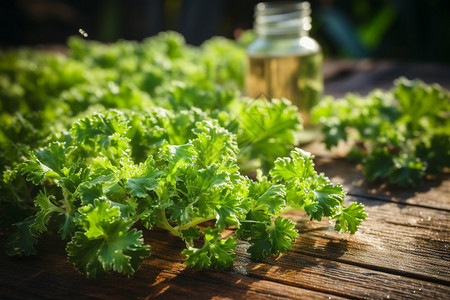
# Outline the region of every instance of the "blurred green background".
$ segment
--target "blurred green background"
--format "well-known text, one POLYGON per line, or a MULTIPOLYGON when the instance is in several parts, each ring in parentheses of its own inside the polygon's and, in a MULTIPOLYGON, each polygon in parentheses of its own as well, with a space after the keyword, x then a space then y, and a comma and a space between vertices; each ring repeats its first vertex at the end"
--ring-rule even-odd
MULTIPOLYGON (((35 45, 64 44, 69 36, 77 34, 80 28, 89 33, 87 38, 108 42, 112 42, 118 39, 140 40, 164 30, 175 30, 182 33, 189 44, 198 45, 215 34, 235 39, 243 30, 252 29, 254 5, 260 1, 244 0, 98 0, 6 0, 0 2, 0 47, 4 49, 21 45, 35 45)), ((384 58, 388 59, 450 62, 450 2, 441 0, 322 0, 311 1, 313 24, 311 35, 319 41, 327 58, 384 58)))

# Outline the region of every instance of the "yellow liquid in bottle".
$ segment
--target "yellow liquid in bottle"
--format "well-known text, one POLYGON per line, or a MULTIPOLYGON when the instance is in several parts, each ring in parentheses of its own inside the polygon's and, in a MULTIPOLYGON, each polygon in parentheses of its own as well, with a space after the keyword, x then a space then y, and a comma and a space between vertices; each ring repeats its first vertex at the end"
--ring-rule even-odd
POLYGON ((278 98, 285 97, 298 107, 303 119, 303 125, 306 129, 311 127, 310 120, 310 111, 313 106, 318 103, 323 91, 322 68, 322 56, 320 52, 316 53, 300 56, 266 57, 249 57, 247 74, 246 75, 246 95, 252 98, 278 98))

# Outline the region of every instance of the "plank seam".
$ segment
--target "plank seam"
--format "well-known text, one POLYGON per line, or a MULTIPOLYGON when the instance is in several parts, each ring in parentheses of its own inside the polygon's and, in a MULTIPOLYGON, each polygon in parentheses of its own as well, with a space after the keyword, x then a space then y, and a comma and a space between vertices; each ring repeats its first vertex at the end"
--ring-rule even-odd
POLYGON ((437 284, 441 284, 446 286, 450 286, 450 280, 447 280, 431 277, 424 275, 403 271, 397 269, 393 269, 385 267, 372 265, 340 259, 324 256, 326 255, 303 253, 305 252, 299 252, 301 254, 316 258, 319 258, 351 265, 363 268, 370 270, 377 271, 389 274, 401 276, 408 278, 415 279, 437 284))
POLYGON ((404 205, 407 206, 414 206, 414 207, 430 209, 441 211, 450 212, 450 209, 433 207, 432 206, 428 206, 417 204, 403 202, 393 199, 394 198, 387 199, 381 196, 373 195, 375 196, 364 195, 356 193, 348 192, 347 191, 347 195, 358 198, 362 198, 368 200, 372 200, 386 202, 404 205))
POLYGON ((255 274, 248 274, 246 276, 261 280, 269 281, 284 285, 293 287, 300 288, 313 291, 331 295, 341 297, 343 297, 347 299, 366 299, 363 297, 359 297, 351 296, 347 294, 335 291, 332 291, 324 289, 316 288, 312 286, 300 284, 295 284, 281 280, 277 280, 276 278, 266 278, 266 277, 255 274))

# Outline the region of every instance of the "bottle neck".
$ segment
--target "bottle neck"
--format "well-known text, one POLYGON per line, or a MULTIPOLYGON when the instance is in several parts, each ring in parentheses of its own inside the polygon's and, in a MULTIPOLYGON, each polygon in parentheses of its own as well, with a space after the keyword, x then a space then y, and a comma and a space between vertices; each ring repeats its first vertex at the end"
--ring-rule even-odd
POLYGON ((273 2, 268 3, 260 3, 256 5, 255 10, 254 30, 258 37, 266 39, 283 39, 298 38, 308 36, 311 28, 310 5, 308 2, 283 2, 279 3, 273 2))

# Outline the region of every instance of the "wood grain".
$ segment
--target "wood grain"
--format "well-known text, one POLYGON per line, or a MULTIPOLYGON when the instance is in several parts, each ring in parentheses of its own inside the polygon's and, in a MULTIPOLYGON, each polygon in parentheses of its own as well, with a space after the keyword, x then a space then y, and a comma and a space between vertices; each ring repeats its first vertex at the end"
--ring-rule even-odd
POLYGON ((307 217, 303 216, 290 215, 290 218, 296 221, 301 233, 299 240, 294 246, 293 250, 304 254, 352 264, 376 270, 442 283, 449 284, 450 273, 449 228, 450 212, 436 210, 360 198, 349 198, 364 204, 369 217, 364 221, 358 232, 354 235, 340 234, 332 230, 332 225, 325 222, 310 222, 307 217))
MULTIPOLYGON (((140 270, 130 279, 115 273, 104 279, 88 279, 78 273, 68 261, 64 249, 65 245, 55 234, 46 234, 40 241, 37 257, 15 258, 0 257, 0 299, 147 299, 151 298, 172 299, 219 299, 223 298, 234 299, 252 298, 259 299, 282 299, 303 298, 312 299, 357 298, 361 299, 398 298, 446 299, 450 294, 450 212, 434 207, 426 207, 388 200, 379 200, 368 197, 348 196, 347 202, 357 201, 364 204, 369 215, 356 235, 341 234, 333 230, 333 226, 326 219, 320 222, 310 221, 304 212, 296 211, 285 214, 296 223, 300 236, 288 253, 264 263, 252 262, 245 250, 248 245, 240 242, 237 257, 233 270, 221 272, 194 272, 183 265, 184 257, 180 254, 184 246, 183 242, 162 230, 144 231, 145 241, 152 246, 152 256, 145 260, 140 270)), ((433 201, 440 202, 448 196, 440 186, 430 188, 427 195, 438 195, 433 201)), ((2 236, 1 241, 2 246, 6 237, 2 236)))
POLYGON ((347 297, 356 298, 375 298, 379 299, 388 297, 405 299, 412 298, 419 296, 431 299, 437 299, 450 293, 450 289, 448 286, 386 273, 352 265, 301 254, 297 252, 294 254, 285 254, 270 263, 262 264, 249 263, 246 270, 249 276, 263 278, 267 278, 288 285, 298 286, 314 290, 337 294, 347 297))
POLYGON ((39 248, 39 255, 27 258, 8 258, 3 255, 0 259, 0 263, 2 267, 0 271, 0 294, 2 299, 145 299, 152 298, 175 299, 220 299, 224 298, 233 299, 288 299, 297 298, 320 299, 341 298, 331 294, 287 285, 269 280, 243 275, 237 272, 227 271, 220 272, 214 271, 196 272, 189 269, 181 262, 185 259, 180 253, 184 245, 176 238, 168 235, 161 231, 154 231, 145 233, 145 239, 153 245, 152 249, 153 253, 152 257, 145 260, 142 266, 131 279, 117 274, 112 274, 108 277, 103 279, 88 279, 74 270, 72 265, 67 261, 63 243, 54 235, 48 234, 44 236, 44 241, 39 248))
POLYGON ((194 272, 181 263, 185 259, 180 253, 185 245, 180 240, 160 230, 145 233, 145 239, 152 247, 152 256, 144 261, 142 268, 130 279, 114 274, 104 279, 88 279, 76 272, 66 258, 63 242, 58 240, 57 236, 49 234, 39 243, 39 256, 21 259, 1 258, 2 269, 0 275, 2 279, 0 294, 12 299, 39 298, 92 298, 103 299, 112 296, 121 299, 132 297, 137 299, 152 298, 214 298, 227 297, 232 299, 241 298, 277 299, 290 298, 326 299, 339 297, 364 298, 418 298, 441 299, 450 294, 449 265, 450 258, 448 249, 450 221, 449 212, 433 209, 361 198, 349 197, 349 201, 356 200, 365 204, 369 216, 357 234, 352 236, 335 232, 327 221, 313 222, 302 212, 292 212, 287 215, 295 221, 301 235, 289 252, 265 263, 253 263, 245 251, 246 244, 241 242, 233 271, 223 272, 194 272))

